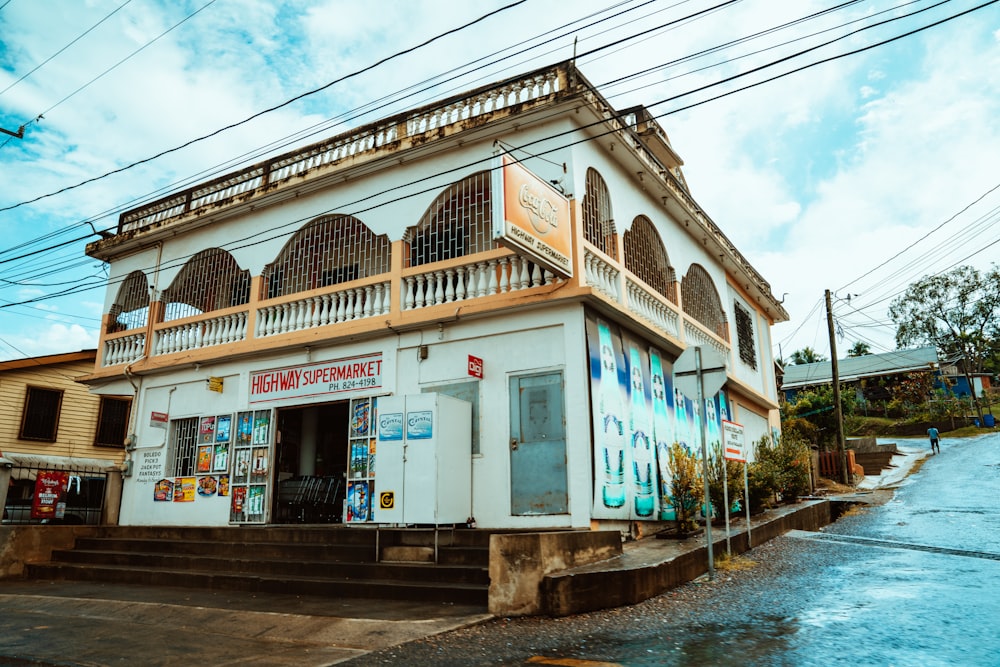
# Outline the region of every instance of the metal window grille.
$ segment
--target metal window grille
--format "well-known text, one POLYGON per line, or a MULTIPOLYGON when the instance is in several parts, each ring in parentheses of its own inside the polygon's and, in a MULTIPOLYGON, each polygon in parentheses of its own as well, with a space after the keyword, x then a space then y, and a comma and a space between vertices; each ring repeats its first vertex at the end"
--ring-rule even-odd
POLYGON ((29 386, 27 388, 19 438, 29 440, 38 440, 52 442, 56 440, 58 424, 60 416, 63 391, 29 386))
POLYGON ((227 252, 218 248, 211 248, 198 253, 189 260, 171 284, 163 293, 162 299, 165 303, 164 321, 170 321, 248 303, 249 299, 250 281, 249 271, 240 269, 234 258, 227 252))
POLYGON ((195 474, 195 468, 197 452, 199 417, 185 419, 171 421, 171 450, 167 460, 173 462, 172 476, 191 476, 195 474))
POLYGON ((95 438, 95 446, 112 447, 124 447, 129 415, 132 400, 110 397, 101 397, 100 409, 98 419, 97 431, 95 438))
POLYGON ((704 268, 697 264, 692 264, 682 281, 681 287, 683 310, 720 337, 728 339, 726 331, 726 320, 716 288, 713 281, 704 268))
POLYGON ((739 356, 741 360, 755 370, 757 369, 757 363, 754 336, 753 319, 750 312, 739 304, 738 302, 734 302, 735 321, 736 327, 739 356))
POLYGON ((582 204, 582 211, 585 239, 609 256, 618 260, 615 241, 616 230, 613 218, 610 196, 605 182, 598 172, 592 168, 588 168, 586 175, 586 187, 585 194, 582 204))
POLYGON ((390 270, 390 242, 387 235, 377 235, 361 221, 351 216, 329 216, 314 220, 303 227, 289 240, 274 262, 264 268, 262 289, 266 298, 275 298, 386 273, 390 270))
POLYGON ((417 266, 483 252, 496 247, 492 237, 491 174, 487 171, 478 172, 447 187, 435 200, 424 214, 418 224, 407 229, 403 239, 409 244, 408 266, 417 266))
POLYGON ((37 464, 25 465, 14 465, 10 471, 10 479, 6 501, 3 507, 4 523, 25 524, 56 523, 61 524, 100 524, 102 520, 108 473, 105 468, 89 466, 82 467, 56 463, 48 463, 43 466, 37 464), (43 472, 65 472, 67 476, 64 498, 65 507, 62 519, 32 517, 32 507, 38 475, 43 472))
POLYGON ((644 216, 637 216, 630 229, 625 231, 623 241, 626 268, 670 301, 676 304, 675 271, 669 264, 669 260, 661 239, 652 222, 644 216))
POLYGON ((114 303, 111 308, 106 333, 145 327, 148 321, 149 305, 149 288, 146 276, 142 271, 134 271, 127 276, 120 286, 114 303))

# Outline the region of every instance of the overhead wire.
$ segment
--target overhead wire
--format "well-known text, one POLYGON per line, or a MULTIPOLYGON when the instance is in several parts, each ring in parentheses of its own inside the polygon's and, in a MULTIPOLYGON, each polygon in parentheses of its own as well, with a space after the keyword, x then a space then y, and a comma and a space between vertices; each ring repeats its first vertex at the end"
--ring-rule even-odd
MULTIPOLYGON (((243 120, 228 125, 174 147, 162 151, 154 155, 134 162, 101 175, 84 180, 76 184, 64 187, 54 192, 38 196, 32 199, 8 206, 0 207, 0 212, 7 211, 57 195, 149 162, 187 147, 193 144, 218 135, 227 130, 237 127, 263 115, 285 107, 304 98, 327 89, 336 84, 364 73, 390 61, 419 49, 431 43, 483 21, 492 16, 522 4, 528 0, 515 0, 510 3, 487 13, 467 23, 439 34, 414 46, 398 51, 371 64, 283 102, 253 114, 243 120)), ((217 0, 210 0, 210 4, 217 0)))
MULTIPOLYGON (((903 34, 892 37, 875 44, 823 59, 770 78, 762 82, 754 83, 734 91, 727 91, 716 96, 687 106, 660 114, 657 118, 664 117, 688 108, 706 103, 761 84, 765 82, 769 82, 836 59, 871 49, 883 44, 889 43, 936 26, 992 4, 1000 0, 992 0, 975 8, 961 12, 952 16, 909 31, 903 34)), ((387 189, 360 199, 342 206, 337 206, 335 210, 340 210, 346 206, 356 205, 390 192, 467 168, 483 161, 478 160, 471 163, 387 189)), ((436 190, 439 187, 435 186, 418 192, 412 192, 402 197, 357 210, 353 214, 361 213, 400 200, 436 190)), ((563 132, 523 144, 522 148, 586 129, 586 127, 563 132)), ((559 150, 603 136, 603 135, 587 137, 544 152, 547 153, 559 150)), ((40 297, 15 304, 21 305, 64 295, 71 290, 65 290, 44 297, 40 297)), ((278 236, 274 236, 243 245, 226 245, 231 249, 239 249, 265 242, 278 236)), ((739 75, 727 78, 713 85, 720 85, 767 67, 766 65, 739 75)), ((298 224, 317 215, 329 214, 333 209, 322 212, 318 212, 305 218, 295 220, 280 227, 286 227, 292 224, 298 224)), ((683 93, 653 104, 659 105, 691 93, 683 93)), ((177 267, 192 255, 175 258, 177 267)), ((240 243, 260 235, 262 233, 257 233, 234 242, 240 243)), ((100 285, 85 285, 82 289, 89 289, 100 285)), ((700 91, 708 87, 703 86, 696 90, 700 91)), ((785 57, 778 62, 783 62, 789 59, 785 57)), ((598 125, 604 122, 600 121, 592 125, 598 125)), ((616 130, 610 130, 604 134, 608 134, 616 130)), ((278 228, 273 228, 266 231, 274 231, 278 228)), ((801 52, 806 54, 809 50, 801 52)))
POLYGON ((115 15, 119 11, 129 4, 133 0, 125 0, 124 2, 102 18, 96 23, 82 33, 50 56, 41 62, 32 69, 11 83, 5 88, 0 91, 0 96, 23 81, 78 42, 91 32, 115 15))

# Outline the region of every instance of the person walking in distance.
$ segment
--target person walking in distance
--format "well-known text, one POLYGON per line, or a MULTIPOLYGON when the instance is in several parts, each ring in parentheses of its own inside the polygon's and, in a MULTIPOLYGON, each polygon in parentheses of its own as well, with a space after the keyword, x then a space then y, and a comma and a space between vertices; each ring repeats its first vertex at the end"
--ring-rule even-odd
POLYGON ((938 429, 932 426, 927 431, 930 441, 932 452, 936 454, 940 453, 939 440, 939 433, 938 429))

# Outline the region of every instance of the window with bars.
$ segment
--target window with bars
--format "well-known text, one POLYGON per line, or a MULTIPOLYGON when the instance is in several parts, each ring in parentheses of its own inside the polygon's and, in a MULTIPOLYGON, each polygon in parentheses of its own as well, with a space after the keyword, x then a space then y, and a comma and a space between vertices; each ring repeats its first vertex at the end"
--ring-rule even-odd
POLYGON ((711 331, 722 338, 728 340, 727 327, 727 321, 714 283, 703 267, 693 263, 681 282, 682 305, 685 312, 693 317, 711 331))
POLYGON ((734 302, 734 309, 738 348, 739 356, 742 361, 755 370, 757 369, 757 362, 754 335, 753 318, 750 312, 746 309, 738 302, 734 302))
POLYGON ((140 271, 134 271, 127 276, 120 286, 114 303, 111 308, 106 333, 110 333, 144 327, 148 323, 149 303, 150 298, 148 282, 145 274, 140 271))
POLYGON ((126 398, 101 397, 97 428, 94 446, 123 448, 126 436, 131 400, 126 398))
POLYGON ((586 172, 585 193, 582 203, 582 214, 585 239, 612 258, 617 260, 615 237, 616 233, 609 192, 605 181, 595 169, 589 167, 586 172))
POLYGON ((478 172, 447 187, 435 200, 424 214, 418 224, 407 229, 403 239, 409 244, 408 266, 413 267, 487 251, 495 247, 492 235, 491 186, 491 174, 487 171, 478 172))
POLYGON ((387 235, 376 235, 361 221, 351 216, 335 215, 313 220, 301 229, 290 239, 274 262, 265 267, 262 277, 264 294, 270 299, 386 273, 390 270, 390 242, 387 235))
POLYGON ((167 469, 167 474, 176 477, 183 476, 194 476, 196 468, 199 417, 172 420, 171 427, 170 451, 168 455, 168 466, 172 461, 173 469, 167 469))
POLYGON ((670 301, 676 304, 675 271, 671 266, 660 236, 651 221, 646 216, 637 216, 630 229, 625 231, 623 240, 625 265, 628 270, 670 301))
POLYGON ((170 321, 249 303, 250 275, 248 270, 241 270, 236 261, 228 252, 218 248, 211 248, 198 253, 191 258, 163 294, 162 299, 165 303, 164 321, 170 321))
POLYGON ((19 434, 19 439, 55 442, 61 410, 63 391, 31 386, 27 386, 25 400, 19 434))

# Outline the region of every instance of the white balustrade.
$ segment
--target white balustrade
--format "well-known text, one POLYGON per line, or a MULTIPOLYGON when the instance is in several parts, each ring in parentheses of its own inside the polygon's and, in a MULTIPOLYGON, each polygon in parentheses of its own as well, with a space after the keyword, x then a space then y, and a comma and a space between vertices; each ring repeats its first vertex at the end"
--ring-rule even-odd
POLYGON ((391 304, 389 282, 373 284, 321 295, 307 297, 294 301, 258 308, 255 336, 260 338, 388 314, 391 304))
POLYGON ((104 367, 130 363, 139 359, 145 354, 145 334, 141 333, 116 338, 105 341, 102 365, 104 367))
POLYGON ((562 279, 519 256, 510 256, 470 263, 465 265, 410 275, 402 279, 402 307, 404 311, 507 293, 560 282, 562 279))
POLYGON ((704 332, 701 328, 689 321, 685 321, 684 326, 684 335, 686 343, 690 346, 703 346, 708 345, 716 348, 724 357, 728 358, 729 354, 729 347, 719 339, 704 332))
POLYGON ((617 302, 621 301, 619 290, 619 281, 620 271, 595 254, 586 249, 585 254, 585 275, 587 283, 611 299, 617 302))
POLYGON ((182 352, 207 347, 237 342, 245 340, 247 333, 247 312, 239 312, 187 323, 158 330, 153 355, 161 355, 182 352))
POLYGON ((674 337, 679 339, 679 314, 664 302, 663 298, 652 293, 631 280, 626 279, 628 299, 628 307, 631 312, 651 322, 661 330, 674 337))

